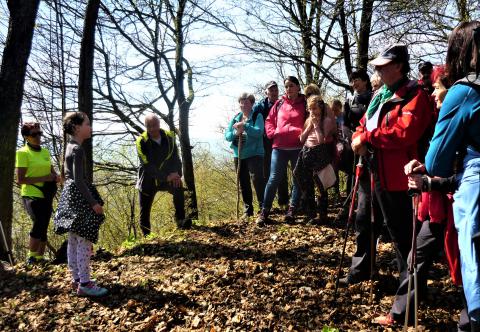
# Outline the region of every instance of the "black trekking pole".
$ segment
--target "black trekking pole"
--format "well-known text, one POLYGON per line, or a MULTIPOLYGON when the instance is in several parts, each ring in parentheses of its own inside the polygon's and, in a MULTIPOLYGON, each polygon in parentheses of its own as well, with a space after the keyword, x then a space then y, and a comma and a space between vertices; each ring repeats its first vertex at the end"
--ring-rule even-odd
POLYGON ((418 210, 418 202, 419 192, 415 190, 409 190, 410 197, 412 195, 413 215, 412 219, 413 225, 412 235, 411 258, 409 263, 408 272, 408 292, 405 317, 404 325, 403 330, 405 332, 408 330, 408 325, 410 306, 410 296, 412 284, 412 275, 413 273, 414 291, 414 323, 415 331, 417 331, 418 323, 418 289, 417 276, 416 253, 416 246, 417 248, 416 239, 417 218, 418 210))
POLYGON ((370 244, 370 289, 369 300, 371 304, 373 301, 373 283, 375 264, 375 253, 376 249, 375 242, 375 215, 374 206, 375 184, 375 178, 373 168, 372 166, 370 169, 370 220, 371 218, 370 227, 370 235, 371 239, 370 244))
POLYGON ((240 156, 241 158, 242 139, 242 135, 241 133, 238 137, 238 153, 237 172, 237 179, 236 177, 237 183, 237 191, 236 210, 236 214, 237 222, 239 219, 239 212, 240 192, 240 175, 241 161, 240 156))
POLYGON ((339 284, 340 275, 342 271, 342 267, 345 255, 346 248, 346 244, 348 239, 348 235, 350 228, 353 223, 353 212, 355 208, 355 200, 358 188, 360 178, 363 172, 362 156, 360 156, 359 161, 356 167, 355 183, 353 189, 350 194, 352 196, 351 201, 347 223, 344 237, 344 241, 343 246, 341 258, 339 265, 335 283, 335 288, 333 300, 333 304, 336 301, 339 284))
POLYGON ((0 220, 0 228, 2 240, 9 260, 10 265, 13 266, 14 264, 13 254, 7 243, 5 234, 2 222, 0 220))

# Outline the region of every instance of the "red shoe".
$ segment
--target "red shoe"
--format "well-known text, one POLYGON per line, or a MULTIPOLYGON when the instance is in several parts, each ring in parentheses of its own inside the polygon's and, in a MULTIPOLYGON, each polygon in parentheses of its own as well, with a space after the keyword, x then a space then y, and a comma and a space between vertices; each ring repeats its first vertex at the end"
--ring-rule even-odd
POLYGON ((376 317, 373 321, 373 323, 378 324, 383 326, 388 327, 395 325, 396 322, 395 321, 391 314, 386 314, 388 315, 383 315, 376 317))

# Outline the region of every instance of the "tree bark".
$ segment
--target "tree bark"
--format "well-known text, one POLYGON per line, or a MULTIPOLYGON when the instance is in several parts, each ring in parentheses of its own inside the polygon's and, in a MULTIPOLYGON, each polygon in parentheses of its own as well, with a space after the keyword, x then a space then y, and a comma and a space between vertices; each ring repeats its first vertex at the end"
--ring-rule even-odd
MULTIPOLYGON (((93 90, 92 86, 94 59, 95 37, 95 30, 100 4, 100 0, 89 0, 87 6, 80 52, 79 71, 78 97, 79 111, 86 113, 89 118, 92 125, 93 125, 93 90)), ((87 179, 92 182, 93 180, 93 150, 92 139, 88 139, 82 144, 85 150, 86 160, 86 169, 87 179)))
POLYGON ((344 6, 345 6, 345 2, 344 0, 340 0, 339 3, 339 24, 342 32, 343 42, 343 56, 345 65, 345 69, 348 77, 351 75, 352 71, 351 55, 348 36, 349 36, 346 20, 344 6))
POLYGON ((4 49, 0 73, 0 143, 0 185, 0 221, 3 225, 6 234, 7 242, 10 248, 12 244, 12 227, 13 197, 12 193, 14 176, 15 156, 16 146, 20 117, 26 70, 31 49, 36 17, 40 0, 8 0, 7 3, 10 14, 8 34, 4 49))
POLYGON ((362 6, 362 11, 358 43, 357 68, 367 70, 368 62, 368 55, 371 24, 373 9, 374 0, 364 0, 362 6))
POLYGON ((185 193, 186 209, 189 218, 198 219, 198 212, 193 162, 192 151, 192 146, 190 145, 189 128, 189 110, 194 98, 194 93, 192 85, 192 70, 184 58, 183 54, 185 42, 184 43, 183 20, 184 12, 187 0, 180 0, 178 6, 175 21, 175 39, 176 44, 175 61, 175 67, 176 75, 175 88, 177 96, 177 101, 179 109, 179 135, 183 165, 183 174, 185 183, 188 190, 185 193), (184 63, 187 63, 188 87, 188 98, 186 97, 184 84, 185 82, 185 74, 184 63))

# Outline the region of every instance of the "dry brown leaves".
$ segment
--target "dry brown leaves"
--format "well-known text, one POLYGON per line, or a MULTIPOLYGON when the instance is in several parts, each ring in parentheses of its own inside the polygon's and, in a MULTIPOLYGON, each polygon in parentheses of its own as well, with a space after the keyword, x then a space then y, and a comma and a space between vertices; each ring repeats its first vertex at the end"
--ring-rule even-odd
MULTIPOLYGON (((374 317, 387 312, 392 303, 396 287, 394 268, 389 263, 394 257, 391 245, 381 243, 379 258, 379 280, 375 282, 373 304, 368 303, 369 281, 339 290, 336 305, 332 304, 336 272, 342 249, 344 225, 311 226, 299 224, 292 226, 279 223, 260 230, 250 223, 227 221, 210 226, 198 226, 181 237, 149 242, 117 254, 110 260, 96 260, 93 264, 94 277, 110 290, 110 296, 94 300, 77 297, 71 290, 68 271, 65 265, 35 268, 29 272, 18 264, 16 272, 4 274, 0 282, 0 331, 45 330, 69 331, 74 330, 131 331, 185 331, 284 330, 289 331, 321 330, 326 325, 345 331, 364 331, 381 330, 371 322, 374 317)), ((445 266, 435 263, 428 301, 421 303, 419 315, 422 328, 433 331, 454 329, 461 305, 458 292, 450 283, 445 266)), ((353 234, 348 241, 347 256, 352 254, 354 247, 353 234)), ((351 260, 347 257, 344 271, 351 260)))

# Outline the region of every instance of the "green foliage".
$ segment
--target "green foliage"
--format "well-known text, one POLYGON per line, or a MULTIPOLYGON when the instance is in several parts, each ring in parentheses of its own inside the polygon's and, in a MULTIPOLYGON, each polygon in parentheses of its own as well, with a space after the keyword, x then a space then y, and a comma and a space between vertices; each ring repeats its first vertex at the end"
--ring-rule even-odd
POLYGON ((325 326, 322 328, 322 332, 339 332, 339 329, 333 327, 325 326))
MULTIPOLYGON (((115 251, 120 248, 129 249, 143 241, 143 236, 139 228, 139 215, 138 192, 133 185, 126 185, 118 181, 108 181, 116 178, 110 170, 95 171, 95 183, 101 184, 98 189, 105 203, 106 222, 101 227, 97 245, 111 251, 115 251)), ((199 150, 194 157, 194 165, 199 213, 199 220, 195 221, 195 225, 205 225, 216 221, 236 218, 236 202, 237 198, 236 183, 236 177, 233 160, 223 159, 215 156, 205 150, 199 150)), ((188 232, 176 229, 172 196, 167 192, 158 192, 152 206, 151 219, 152 232, 147 239, 160 238, 158 239, 184 238, 188 236, 188 232)), ((31 220, 25 212, 17 188, 15 194, 13 239, 15 256, 17 260, 24 260, 26 256, 28 243, 28 234, 31 227, 31 220)), ((56 235, 53 231, 53 220, 49 227, 49 241, 54 248, 59 248, 67 235, 56 235)), ((341 173, 340 178, 340 189, 345 188, 345 178, 341 173)), ((281 226, 278 230, 280 234, 287 233, 290 228, 281 226)), ((333 188, 328 191, 332 197, 333 188)), ((239 206, 242 212, 242 201, 239 206)), ((54 202, 54 211, 57 206, 54 202)))
POLYGON ((132 235, 130 235, 122 242, 121 247, 124 249, 130 249, 134 247, 138 242, 136 238, 132 235))

